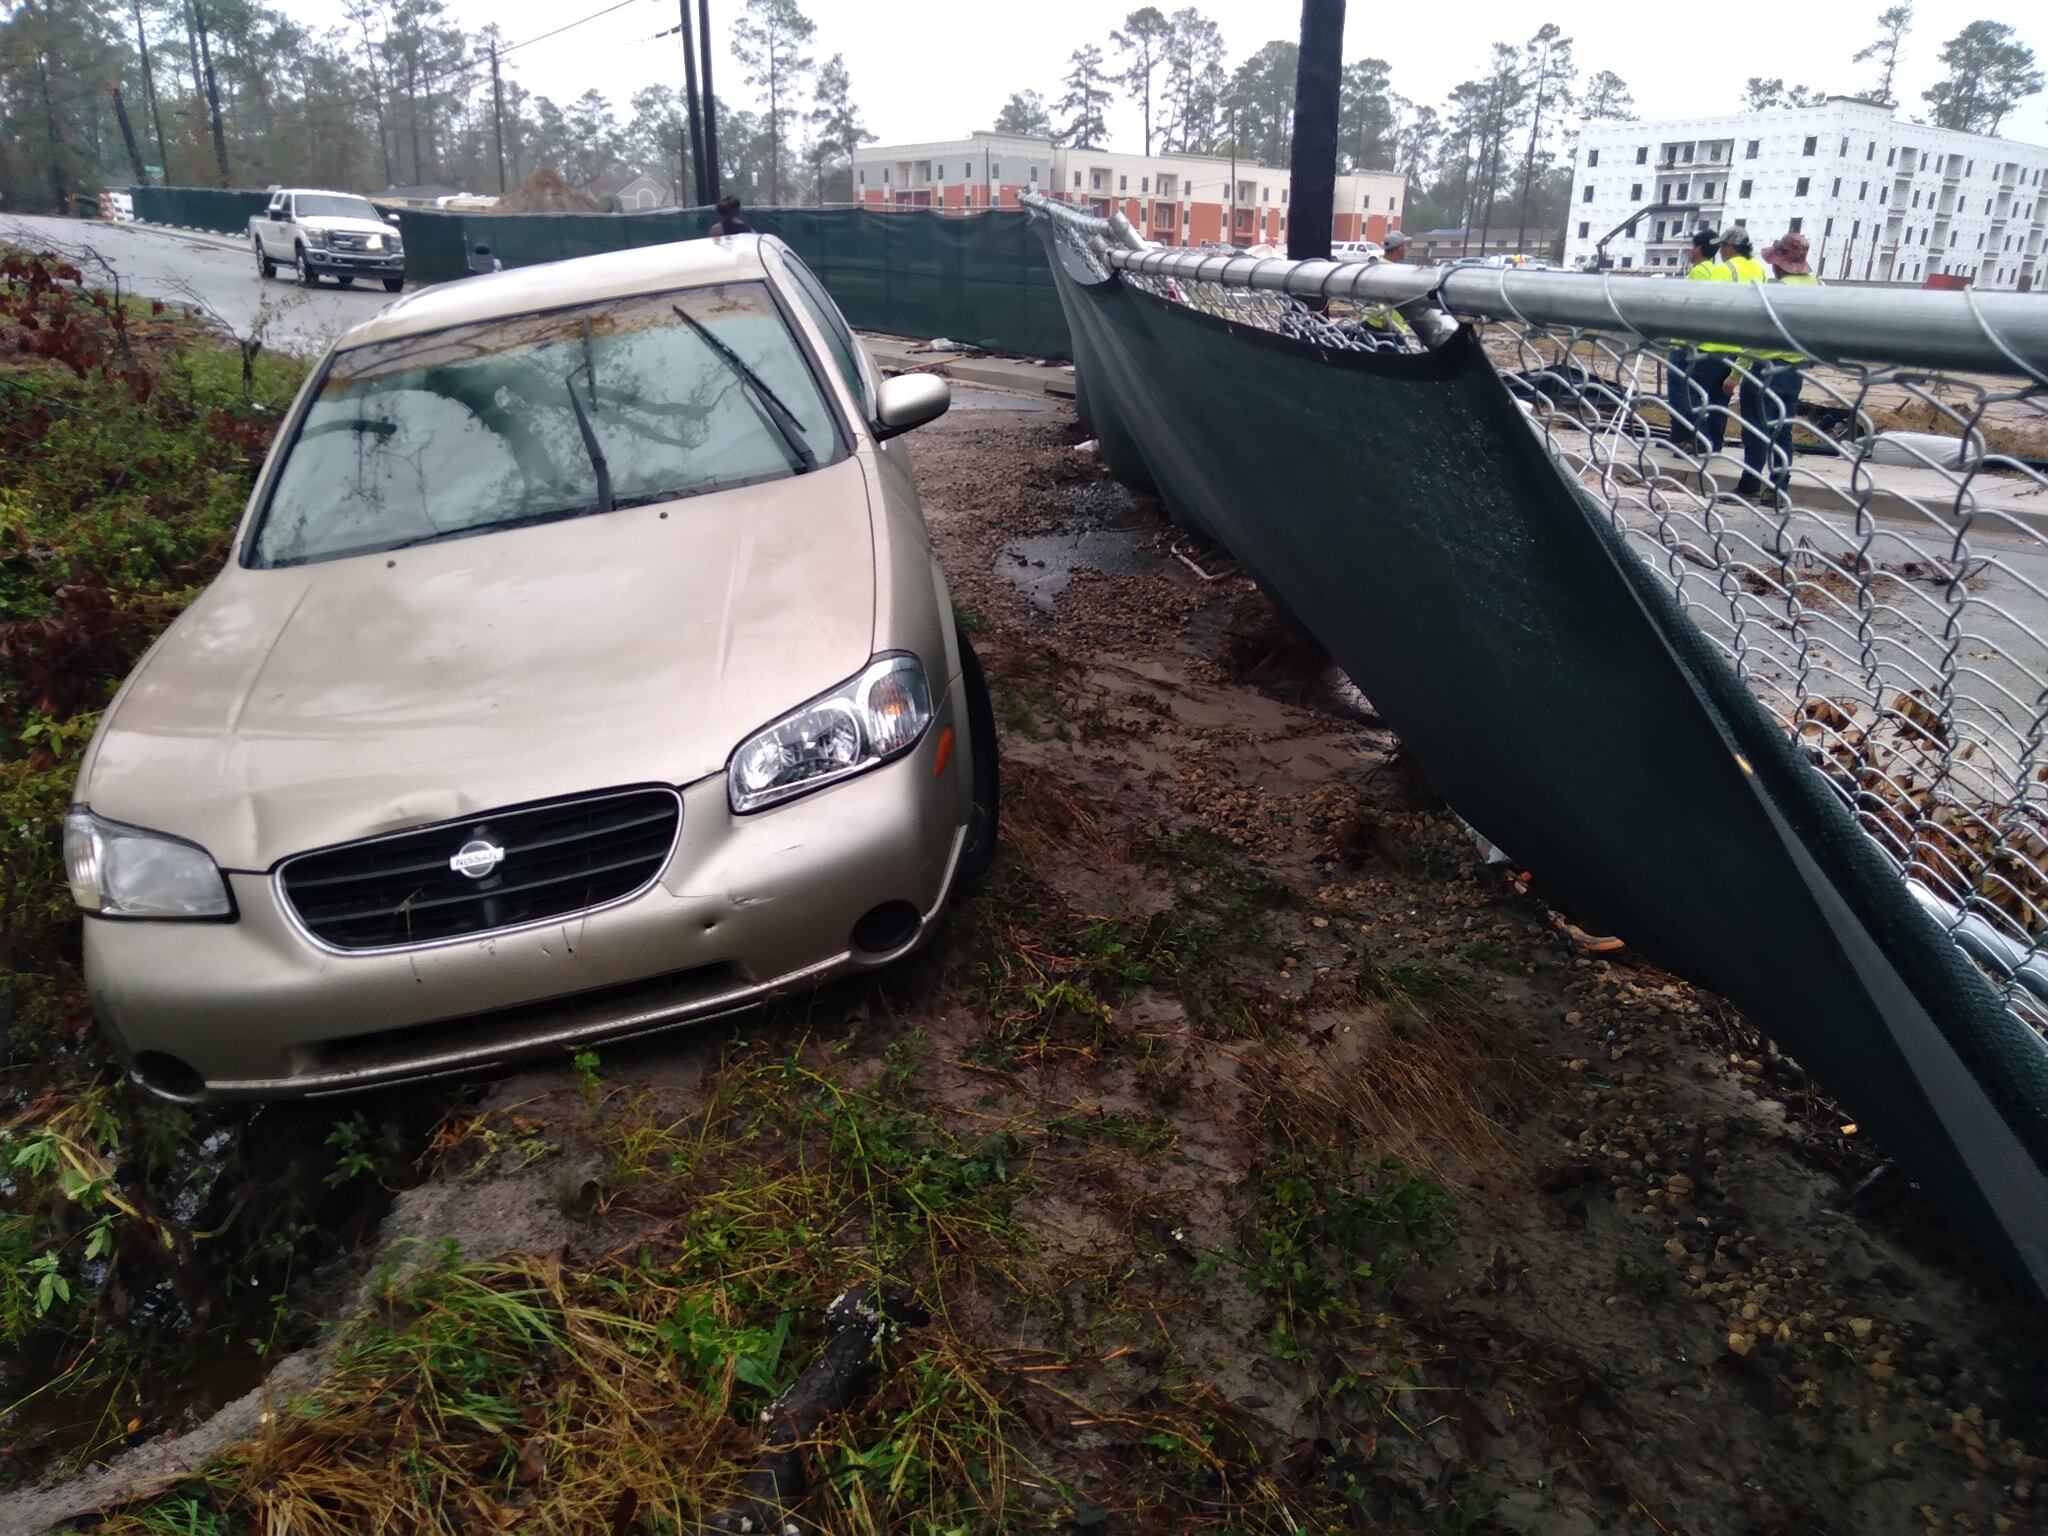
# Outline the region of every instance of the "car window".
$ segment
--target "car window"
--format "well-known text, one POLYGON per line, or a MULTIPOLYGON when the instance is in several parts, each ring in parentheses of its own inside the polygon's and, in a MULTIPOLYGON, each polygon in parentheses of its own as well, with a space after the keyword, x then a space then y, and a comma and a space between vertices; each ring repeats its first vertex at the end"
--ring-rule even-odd
POLYGON ((372 204, 363 198, 340 195, 313 194, 295 196, 294 203, 297 217, 345 217, 381 220, 381 216, 372 204))
POLYGON ((585 422, 607 467, 615 506, 641 504, 779 478, 839 456, 839 433, 802 352, 764 282, 701 287, 488 321, 354 349, 335 356, 285 456, 247 557, 256 566, 295 564, 586 514, 598 510, 598 484, 585 422), (733 358, 756 376, 772 402, 748 382, 733 358), (683 319, 686 314, 733 357, 683 319))
POLYGON ((836 305, 826 293, 816 277, 793 255, 785 252, 783 257, 797 297, 825 337, 832 359, 867 418, 873 418, 875 406, 859 345, 836 305))

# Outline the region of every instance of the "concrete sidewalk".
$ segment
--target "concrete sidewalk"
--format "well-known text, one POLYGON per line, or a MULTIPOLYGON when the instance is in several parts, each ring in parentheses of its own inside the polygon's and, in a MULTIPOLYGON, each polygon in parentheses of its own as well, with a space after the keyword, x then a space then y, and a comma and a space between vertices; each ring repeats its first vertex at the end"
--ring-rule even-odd
POLYGON ((973 352, 943 352, 927 350, 928 343, 903 337, 862 332, 860 337, 878 368, 887 375, 915 370, 936 372, 956 382, 1073 399, 1075 392, 1074 369, 1068 364, 1001 357, 973 352))

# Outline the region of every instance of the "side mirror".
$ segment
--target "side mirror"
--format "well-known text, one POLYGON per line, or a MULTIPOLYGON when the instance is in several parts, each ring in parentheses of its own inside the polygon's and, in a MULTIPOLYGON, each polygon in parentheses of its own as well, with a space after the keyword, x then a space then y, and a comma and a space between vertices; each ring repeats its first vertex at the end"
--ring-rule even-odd
POLYGON ((385 222, 394 228, 398 228, 402 226, 402 221, 399 215, 395 213, 385 213, 383 216, 385 222))
POLYGON ((884 440, 923 425, 943 415, 950 406, 950 387, 946 379, 930 374, 904 374, 884 379, 878 389, 875 431, 878 440, 884 440))

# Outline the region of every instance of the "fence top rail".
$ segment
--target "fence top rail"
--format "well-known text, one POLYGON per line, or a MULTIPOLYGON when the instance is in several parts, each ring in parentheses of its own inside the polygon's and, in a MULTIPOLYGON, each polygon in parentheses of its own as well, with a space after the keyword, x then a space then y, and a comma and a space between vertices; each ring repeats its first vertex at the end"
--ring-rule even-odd
POLYGON ((1023 205, 1087 238, 1104 266, 1127 272, 1316 299, 1345 299, 1387 305, 1427 298, 1458 316, 1629 333, 1648 340, 1682 339, 1803 352, 1819 360, 1848 360, 2020 376, 2048 386, 2048 295, 1726 283, 1715 284, 1502 268, 1419 269, 1381 262, 1298 261, 1183 249, 1130 250, 1110 221, 1031 194, 1023 205))

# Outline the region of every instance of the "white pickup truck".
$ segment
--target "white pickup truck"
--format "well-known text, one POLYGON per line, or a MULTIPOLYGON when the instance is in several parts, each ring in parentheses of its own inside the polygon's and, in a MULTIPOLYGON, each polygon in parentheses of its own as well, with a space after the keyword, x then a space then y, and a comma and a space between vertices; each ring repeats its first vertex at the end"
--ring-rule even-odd
POLYGON ((381 278, 387 291, 400 292, 404 283, 404 254, 399 231, 366 198, 353 194, 313 189, 272 188, 266 209, 248 222, 259 277, 269 280, 280 266, 292 267, 300 285, 316 286, 322 273, 334 276, 341 286, 351 286, 358 276, 381 278))

